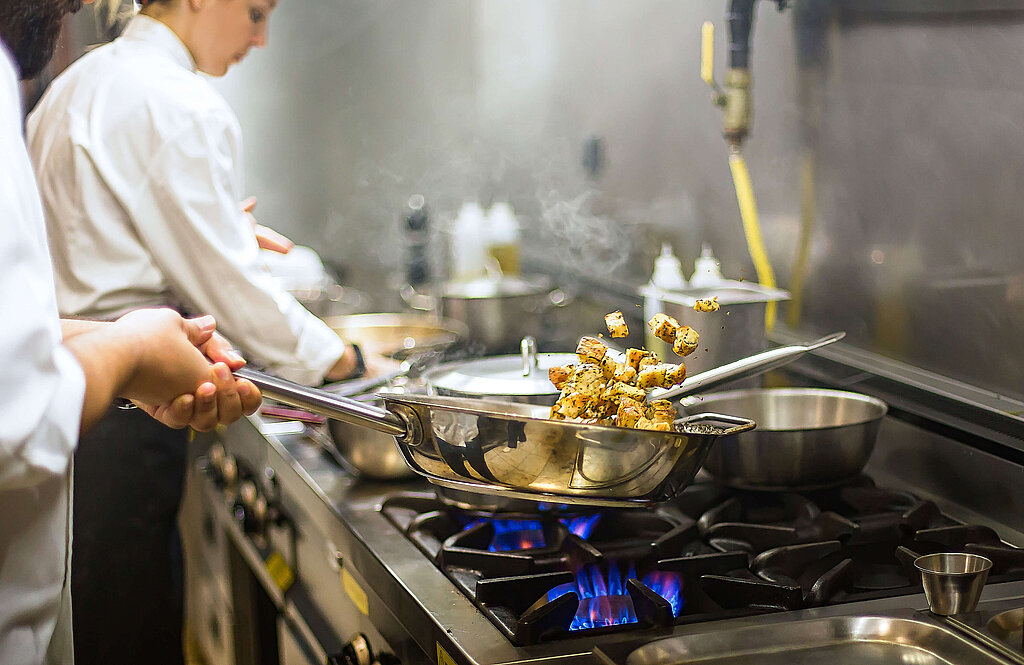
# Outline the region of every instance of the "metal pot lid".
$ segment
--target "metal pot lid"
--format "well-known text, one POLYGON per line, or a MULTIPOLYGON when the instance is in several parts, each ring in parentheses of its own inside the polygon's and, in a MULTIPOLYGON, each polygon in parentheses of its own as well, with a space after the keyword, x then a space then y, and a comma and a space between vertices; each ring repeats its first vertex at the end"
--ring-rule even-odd
POLYGON ((448 282, 443 289, 444 297, 467 299, 477 299, 536 295, 551 288, 549 280, 543 276, 510 277, 505 276, 498 278, 486 277, 468 281, 448 282))
POLYGON ((422 377, 432 388, 453 391, 466 395, 496 396, 500 395, 515 396, 554 395, 560 393, 549 380, 548 371, 551 367, 575 363, 578 359, 575 353, 535 353, 535 346, 531 337, 523 340, 523 354, 499 356, 439 365, 424 372, 422 377))

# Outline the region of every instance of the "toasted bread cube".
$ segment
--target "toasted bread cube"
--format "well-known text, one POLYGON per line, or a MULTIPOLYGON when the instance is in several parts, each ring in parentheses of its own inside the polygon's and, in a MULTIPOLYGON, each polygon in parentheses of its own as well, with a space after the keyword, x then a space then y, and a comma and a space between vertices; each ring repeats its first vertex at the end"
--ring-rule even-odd
POLYGON ((699 334, 693 329, 688 326, 681 326, 677 332, 674 341, 669 340, 673 345, 673 351, 680 356, 687 356, 697 349, 699 344, 699 334))
POLYGON ((652 412, 650 419, 656 422, 666 422, 671 425, 677 418, 678 414, 675 408, 669 400, 655 400, 651 402, 652 412))
POLYGON ((563 391, 579 392, 589 396, 599 396, 605 387, 605 382, 603 373, 601 369, 598 365, 591 363, 584 363, 576 366, 575 370, 566 383, 566 386, 563 391))
POLYGON ((612 338, 620 338, 628 336, 628 328, 621 311, 616 311, 605 315, 605 322, 610 333, 612 338))
POLYGON ((606 345, 599 339, 592 337, 582 337, 579 342, 576 352, 581 358, 589 358, 591 362, 600 362, 604 357, 608 349, 606 345))
POLYGON ((634 425, 635 429, 662 431, 672 431, 672 426, 670 422, 656 421, 646 418, 640 418, 634 425))
POLYGON ((648 321, 648 325, 655 336, 670 344, 674 341, 679 324, 676 319, 663 313, 657 313, 648 321))
POLYGON ((637 388, 648 389, 665 386, 666 378, 667 366, 663 364, 651 365, 640 370, 637 375, 636 384, 637 388))
POLYGON ((620 405, 616 414, 616 421, 618 425, 622 427, 633 428, 640 419, 645 417, 644 411, 638 404, 631 400, 624 399, 620 405))
POLYGON ((585 410, 589 404, 590 400, 584 394, 577 392, 566 392, 564 389, 562 395, 557 401, 554 408, 558 410, 565 418, 572 419, 578 418, 585 410))
POLYGON ((686 376, 686 369, 684 363, 680 363, 677 365, 669 364, 667 365, 666 380, 664 387, 670 387, 682 383, 686 376))
POLYGON ((606 380, 612 380, 618 366, 611 354, 606 354, 599 363, 603 374, 606 380))
POLYGON ((642 402, 646 399, 646 395, 645 391, 637 387, 621 382, 613 382, 606 390, 607 399, 612 399, 626 397, 642 402))
POLYGON ((638 371, 640 361, 644 358, 653 355, 652 352, 645 350, 633 348, 626 349, 626 355, 627 365, 638 371))
POLYGON ((693 309, 698 312, 709 312, 718 311, 720 307, 717 296, 710 298, 696 299, 693 309))
POLYGON ((556 389, 561 390, 571 375, 574 370, 573 366, 554 366, 548 369, 548 373, 549 379, 556 389))
POLYGON ((628 365, 618 365, 615 373, 611 380, 632 384, 635 380, 638 372, 632 367, 628 365))
POLYGON ((566 420, 566 416, 560 411, 560 406, 556 401, 556 404, 551 407, 549 415, 549 419, 554 420, 566 420))
POLYGON ((645 369, 659 365, 661 362, 659 358, 654 354, 652 354, 641 359, 639 363, 637 368, 638 374, 645 369))

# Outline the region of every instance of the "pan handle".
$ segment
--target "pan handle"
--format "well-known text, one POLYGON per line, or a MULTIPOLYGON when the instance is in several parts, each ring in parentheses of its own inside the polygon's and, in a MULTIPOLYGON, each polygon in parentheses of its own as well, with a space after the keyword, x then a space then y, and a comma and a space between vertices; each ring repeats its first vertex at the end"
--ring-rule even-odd
POLYGON ((726 436, 748 431, 756 428, 756 423, 752 420, 740 417, 728 415, 706 412, 683 418, 675 422, 683 428, 685 434, 685 427, 689 425, 703 424, 720 425, 724 424, 733 426, 720 431, 714 432, 714 436, 726 436))
POLYGON ((705 391, 731 381, 757 376, 790 363, 809 352, 840 340, 845 336, 845 332, 837 332, 804 345, 793 345, 774 348, 686 378, 681 384, 670 389, 658 389, 651 391, 650 398, 671 400, 681 396, 689 395, 701 391, 705 391))
POLYGON ((249 380, 259 388, 265 396, 293 406, 352 424, 367 427, 400 438, 406 436, 410 429, 406 422, 397 415, 381 407, 338 396, 326 391, 306 386, 260 372, 244 366, 234 373, 236 377, 249 380))

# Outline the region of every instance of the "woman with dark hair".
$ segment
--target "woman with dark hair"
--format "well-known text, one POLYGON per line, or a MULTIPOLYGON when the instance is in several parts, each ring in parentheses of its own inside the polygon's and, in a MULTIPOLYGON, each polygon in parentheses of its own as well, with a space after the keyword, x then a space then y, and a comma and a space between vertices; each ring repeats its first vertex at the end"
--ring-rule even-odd
MULTIPOLYGON (((278 0, 149 0, 117 39, 86 54, 55 79, 28 120, 28 140, 43 198, 61 313, 108 319, 137 308, 160 306, 215 315, 220 331, 254 362, 285 378, 311 385, 362 375, 366 369, 357 346, 346 343, 276 284, 261 260, 251 217, 243 210, 242 137, 235 113, 202 75, 221 76, 254 48, 266 45, 268 20, 278 0)), ((76 453, 74 534, 75 552, 71 567, 77 665, 136 663, 181 665, 182 659, 182 570, 176 523, 186 469, 182 433, 151 424, 130 411, 111 411, 76 453)))

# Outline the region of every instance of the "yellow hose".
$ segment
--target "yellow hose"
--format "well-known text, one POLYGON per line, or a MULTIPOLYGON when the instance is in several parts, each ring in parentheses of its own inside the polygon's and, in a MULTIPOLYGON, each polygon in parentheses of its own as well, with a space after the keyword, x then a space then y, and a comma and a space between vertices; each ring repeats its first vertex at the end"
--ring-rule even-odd
MULTIPOLYGON (((730 153, 729 160, 749 253, 754 265, 759 283, 765 287, 776 288, 776 280, 764 246, 759 223, 756 203, 749 174, 744 160, 738 149, 734 148, 730 153)), ((773 329, 776 313, 776 302, 770 301, 766 304, 765 329, 769 332, 773 329)))

